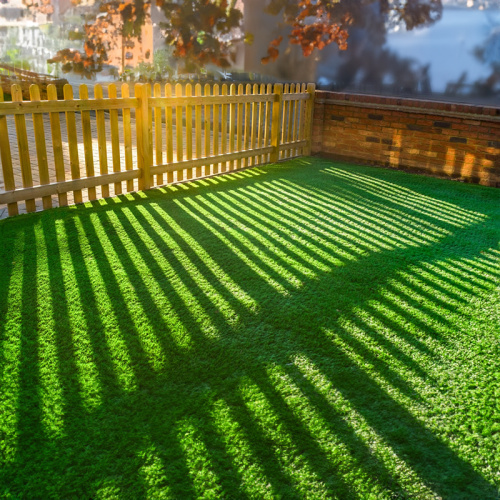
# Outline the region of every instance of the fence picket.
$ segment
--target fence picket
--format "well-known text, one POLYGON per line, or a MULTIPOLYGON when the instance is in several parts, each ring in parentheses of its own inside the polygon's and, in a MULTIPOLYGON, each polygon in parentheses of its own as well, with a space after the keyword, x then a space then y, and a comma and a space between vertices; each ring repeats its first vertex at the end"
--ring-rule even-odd
POLYGON ((271 145, 273 148, 273 153, 271 154, 270 161, 273 162, 277 162, 280 158, 279 144, 282 136, 282 131, 281 129, 283 108, 282 104, 283 84, 276 84, 274 87, 274 93, 276 97, 272 107, 272 118, 271 141, 271 145))
MULTIPOLYGON (((118 117, 118 110, 114 109, 109 110, 110 119, 111 141, 112 152, 113 172, 121 172, 120 146, 119 128, 118 117)), ((117 88, 115 84, 110 84, 107 89, 109 98, 112 99, 117 98, 117 88)), ((122 194, 122 182, 114 182, 114 194, 117 195, 122 194)))
MULTIPOLYGON (((210 149, 211 129, 211 112, 210 105, 204 105, 204 122, 205 156, 206 158, 210 157, 211 153, 210 149)), ((209 97, 210 93, 210 85, 206 84, 204 88, 204 95, 209 97)), ((205 170, 204 175, 209 175, 211 171, 210 164, 205 164, 205 170)))
MULTIPOLYGON (((131 113, 129 108, 124 108, 122 113, 124 137, 125 165, 125 169, 128 171, 133 170, 132 140, 131 121, 131 113)), ((122 98, 130 98, 130 90, 128 84, 124 83, 121 87, 121 94, 122 98)), ((134 179, 126 180, 127 184, 127 191, 129 192, 134 190, 134 179)))
POLYGON ((152 110, 149 106, 149 100, 151 96, 151 88, 150 84, 142 84, 142 94, 141 103, 143 126, 142 130, 143 140, 143 145, 144 163, 143 167, 144 183, 144 191, 151 188, 152 181, 150 173, 150 168, 152 164, 153 152, 153 132, 152 127, 153 123, 152 110))
MULTIPOLYGON (((202 157, 202 106, 198 103, 195 108, 195 132, 196 154, 196 158, 198 159, 202 157)), ((200 97, 202 94, 202 89, 200 84, 195 84, 195 96, 200 97)), ((198 178, 202 176, 202 167, 200 166, 196 168, 195 175, 198 178)))
MULTIPOLYGON (((16 189, 13 167, 12 162, 12 157, 9 139, 7 119, 6 116, 0 116, 0 157, 2 165, 2 169, 5 191, 12 191, 16 189)), ((9 203, 7 206, 9 216, 18 215, 18 207, 17 203, 9 203)), ((4 102, 4 95, 3 90, 0 86, 0 103, 4 102)))
MULTIPOLYGON (((304 130, 306 113, 307 103, 306 101, 301 101, 300 123, 299 140, 301 141, 305 139, 305 135, 304 130)), ((306 94, 307 90, 307 86, 304 82, 301 87, 301 92, 306 94)), ((300 154, 304 154, 304 148, 303 146, 300 150, 300 154)))
MULTIPOLYGON (((183 106, 176 106, 176 154, 177 152, 176 162, 180 162, 183 161, 183 106)), ((175 86, 175 96, 178 97, 182 96, 182 85, 178 83, 175 86)), ((183 169, 177 171, 177 181, 183 181, 183 169)))
MULTIPOLYGON (((81 112, 82 131, 84 151, 85 171, 87 177, 94 177, 95 173, 93 153, 92 137, 91 124, 90 111, 86 110, 81 112)), ((79 98, 82 100, 88 100, 89 97, 87 85, 81 84, 79 88, 79 98)), ((97 196, 95 187, 90 187, 88 190, 88 196, 89 200, 96 200, 97 196)))
MULTIPOLYGON (((296 92, 296 87, 293 82, 290 86, 290 92, 292 100, 290 102, 290 107, 288 119, 288 128, 287 139, 289 143, 293 143, 294 132, 295 114, 295 109, 296 99, 294 99, 296 92)), ((288 153, 287 157, 294 157, 294 149, 292 148, 288 149, 288 153)))
MULTIPOLYGON (((252 150, 255 149, 256 145, 257 131, 256 131, 258 124, 258 103, 254 101, 252 104, 252 113, 251 130, 250 147, 252 150)), ((254 84, 253 89, 253 95, 259 95, 259 86, 256 84, 254 84)), ((257 157, 250 157, 250 163, 252 166, 259 162, 257 157)))
MULTIPOLYGON (((297 101, 290 100, 289 103, 288 121, 287 130, 287 143, 293 142, 293 135, 294 113, 294 106, 297 101)), ((287 152, 286 157, 290 157, 294 156, 293 153, 293 149, 287 149, 286 152, 287 152)), ((292 83, 290 86, 290 94, 295 94, 295 84, 292 83)))
MULTIPOLYGON (((263 129, 265 126, 264 120, 265 114, 265 103, 260 102, 258 105, 258 121, 257 142, 257 146, 259 149, 262 147, 263 135, 263 129)), ((261 95, 265 94, 265 84, 261 84, 260 87, 259 92, 261 95)), ((264 161, 262 156, 258 156, 256 160, 257 164, 261 164, 264 161)))
MULTIPOLYGON (((29 151, 29 146, 26 127, 25 115, 15 115, 15 125, 17 137, 18 147, 21 169, 23 187, 32 187, 33 183, 31 167, 31 161, 29 151)), ((23 100, 21 87, 15 83, 11 88, 12 101, 19 102, 23 100)), ((32 212, 36 210, 35 199, 26 200, 26 208, 27 212, 32 212)))
MULTIPOLYGON (((165 111, 166 113, 166 135, 167 157, 167 164, 173 164, 173 112, 172 107, 168 106, 165 111)), ((165 84, 165 97, 172 97, 172 88, 171 84, 165 84)), ((171 184, 174 178, 173 175, 173 171, 167 172, 167 183, 171 184)))
MULTIPOLYGON (((68 144, 70 163, 71 176, 73 180, 80 179, 80 167, 78 149, 78 141, 76 127, 76 118, 75 113, 71 111, 65 112, 66 120, 68 139, 68 144)), ((63 88, 64 99, 67 101, 73 100, 73 90, 70 84, 66 84, 63 88)), ((75 190, 73 193, 75 203, 82 203, 83 201, 82 190, 75 190)))
POLYGON ((304 132, 305 136, 304 139, 308 142, 304 149, 304 153, 307 157, 311 154, 312 140, 312 134, 313 116, 314 104, 315 84, 311 83, 307 85, 307 93, 309 94, 309 98, 306 105, 306 114, 304 128, 304 132))
MULTIPOLYGON (((271 137, 270 129, 271 123, 271 116, 272 108, 274 104, 270 102, 265 102, 265 120, 264 137, 264 141, 263 146, 266 147, 270 145, 271 137)), ((266 89, 267 94, 273 94, 273 88, 272 84, 268 84, 266 89)), ((273 161, 270 156, 264 155, 264 161, 273 161)))
MULTIPOLYGON (((243 149, 248 151, 250 148, 249 143, 250 145, 251 129, 251 118, 250 120, 251 112, 251 103, 247 102, 245 105, 244 118, 244 126, 243 149)), ((242 167, 246 167, 250 165, 251 159, 250 157, 243 159, 242 167)), ((252 89, 250 84, 247 84, 245 88, 245 94, 248 95, 252 94, 252 89)))
MULTIPOLYGON (((297 116, 298 106, 299 100, 295 98, 292 102, 293 111, 292 115, 292 119, 290 139, 292 143, 296 142, 297 120, 297 116)), ((290 156, 295 157, 298 151, 297 148, 292 148, 290 151, 290 156)), ((300 84, 296 84, 294 90, 294 94, 300 93, 300 84)))
MULTIPOLYGON (((48 166, 47 153, 43 116, 39 113, 33 113, 33 124, 38 165, 40 184, 45 185, 50 183, 50 178, 48 166)), ((32 102, 36 101, 40 101, 40 90, 38 85, 31 85, 29 90, 30 92, 30 99, 32 102)), ((42 198, 43 208, 46 209, 52 208, 52 200, 51 196, 46 196, 42 198)))
MULTIPOLYGON (((64 182, 66 178, 62 145, 62 141, 60 121, 60 117, 58 111, 49 113, 51 127, 51 131, 54 159, 57 182, 64 182)), ((57 88, 52 84, 47 85, 47 96, 49 101, 57 101, 57 88)), ((58 193, 58 200, 59 206, 65 206, 68 204, 67 197, 67 192, 58 193)))
MULTIPOLYGON (((229 110, 230 115, 229 118, 229 152, 232 153, 235 151, 235 121, 236 103, 231 102, 229 110)), ((235 84, 231 84, 230 89, 230 95, 232 96, 236 95, 236 88, 235 84)), ((234 169, 234 161, 230 161, 228 170, 230 171, 234 169)))
MULTIPOLYGON (((242 141, 243 137, 242 133, 243 121, 243 104, 238 102, 237 109, 237 150, 239 153, 242 149, 242 141)), ((238 84, 238 95, 244 95, 244 89, 243 84, 238 84)), ((241 169, 242 165, 242 161, 241 158, 238 158, 236 164, 236 169, 241 169)))
MULTIPOLYGON (((162 113, 161 107, 155 105, 154 110, 154 118, 155 150, 155 160, 158 165, 163 164, 162 126, 162 113)), ((161 97, 161 85, 155 82, 153 94, 156 97, 161 97)), ((163 185, 163 174, 158 174, 156 177, 156 185, 163 185)))
MULTIPOLYGON (((288 95, 286 100, 284 100, 284 108, 283 125, 282 123, 283 131, 283 136, 282 145, 285 145, 289 143, 290 126, 291 106, 291 101, 287 98, 291 97, 288 95)), ((282 159, 287 159, 289 152, 289 148, 284 148, 286 149, 282 149, 281 156, 282 159)), ((284 93, 289 94, 291 93, 291 89, 293 84, 286 84, 284 93)))
MULTIPOLYGON (((193 109, 191 105, 187 105, 186 108, 186 159, 191 161, 192 157, 192 149, 193 137, 192 133, 193 109)), ((187 84, 185 89, 185 93, 186 97, 192 97, 192 84, 187 84)), ((193 169, 188 167, 187 172, 187 179, 189 180, 193 178, 193 169)))
MULTIPOLYGON (((221 119, 221 154, 227 153, 227 122, 228 118, 227 116, 228 104, 222 104, 221 109, 222 116, 221 119)), ((223 84, 221 91, 222 96, 228 96, 228 89, 227 84, 223 84)), ((228 163, 224 161, 221 165, 221 171, 225 173, 228 169, 228 163)))
MULTIPOLYGON (((219 154, 219 129, 220 111, 220 107, 217 103, 213 107, 213 155, 216 156, 219 154)), ((213 88, 213 95, 218 97, 219 93, 219 87, 216 83, 213 88)), ((219 173, 219 163, 215 163, 213 169, 214 167, 214 174, 219 173)))
POLYGON ((146 170, 149 177, 147 181, 148 187, 149 190, 153 184, 154 186, 154 181, 149 174, 151 166, 153 162, 154 149, 153 136, 153 109, 149 105, 150 99, 152 95, 152 86, 148 83, 143 85, 143 92, 145 92, 144 96, 143 105, 144 107, 143 114, 146 118, 146 125, 144 129, 144 133, 147 133, 147 138, 145 138, 145 143, 148 146, 147 155, 148 162, 146 170))
MULTIPOLYGON (((300 100, 296 99, 294 102, 294 119, 292 127, 292 134, 291 138, 292 142, 298 142, 298 127, 300 107, 300 100)), ((299 98, 301 91, 300 85, 301 84, 297 83, 295 88, 295 92, 299 98)), ((300 153, 297 147, 292 150, 293 152, 292 156, 296 156, 300 153)))
MULTIPOLYGON (((107 143, 105 117, 105 113, 103 109, 96 110, 96 124, 99 155, 99 171, 102 176, 108 173, 107 143)), ((98 83, 94 88, 94 98, 98 100, 103 99, 103 87, 98 83)), ((101 186, 101 192, 103 199, 110 196, 109 184, 105 184, 101 186)))

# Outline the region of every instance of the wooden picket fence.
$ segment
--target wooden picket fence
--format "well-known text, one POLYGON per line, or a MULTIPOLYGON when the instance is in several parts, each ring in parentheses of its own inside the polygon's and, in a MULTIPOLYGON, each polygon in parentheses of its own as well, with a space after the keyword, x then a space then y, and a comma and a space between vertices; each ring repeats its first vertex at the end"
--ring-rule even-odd
POLYGON ((23 100, 22 90, 17 84, 11 87, 12 102, 5 102, 0 89, 0 155, 3 178, 0 183, 0 208, 7 206, 8 215, 17 215, 20 210, 28 212, 92 200, 213 175, 303 155, 310 155, 314 84, 268 85, 206 85, 184 86, 136 84, 131 98, 128 84, 121 85, 119 97, 117 85, 109 84, 105 98, 102 86, 95 85, 94 98, 90 98, 87 85, 79 86, 79 99, 75 99, 71 85, 64 86, 64 99, 58 99, 56 87, 48 85, 47 100, 40 100, 40 89, 35 85, 30 86, 30 101, 23 100))

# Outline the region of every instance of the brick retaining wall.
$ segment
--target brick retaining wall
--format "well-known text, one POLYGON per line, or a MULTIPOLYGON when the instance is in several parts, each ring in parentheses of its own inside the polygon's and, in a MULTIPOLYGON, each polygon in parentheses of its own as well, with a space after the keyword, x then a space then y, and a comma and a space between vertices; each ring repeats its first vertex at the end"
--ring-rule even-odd
POLYGON ((500 107, 488 107, 428 101, 317 91, 314 114, 312 152, 340 160, 409 170, 486 185, 500 187, 500 107))

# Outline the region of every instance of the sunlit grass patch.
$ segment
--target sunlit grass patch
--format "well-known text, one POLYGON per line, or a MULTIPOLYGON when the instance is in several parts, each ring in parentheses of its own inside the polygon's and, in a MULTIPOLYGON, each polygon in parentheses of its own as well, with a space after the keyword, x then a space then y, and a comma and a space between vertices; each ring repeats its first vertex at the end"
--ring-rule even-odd
POLYGON ((461 184, 388 170, 339 164, 315 158, 303 158, 279 164, 94 203, 0 221, 0 496, 10 498, 498 498, 500 483, 500 409, 497 405, 500 367, 500 190, 461 184))

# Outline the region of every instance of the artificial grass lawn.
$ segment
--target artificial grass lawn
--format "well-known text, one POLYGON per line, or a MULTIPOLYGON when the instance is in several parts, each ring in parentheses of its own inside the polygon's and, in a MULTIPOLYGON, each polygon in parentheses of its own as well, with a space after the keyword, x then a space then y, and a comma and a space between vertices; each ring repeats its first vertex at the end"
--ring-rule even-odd
POLYGON ((320 159, 304 158, 221 177, 96 203, 92 206, 56 210, 0 221, 0 331, 1 449, 0 496, 10 498, 407 498, 498 498, 500 483, 500 277, 500 190, 379 169, 339 164, 320 159))

